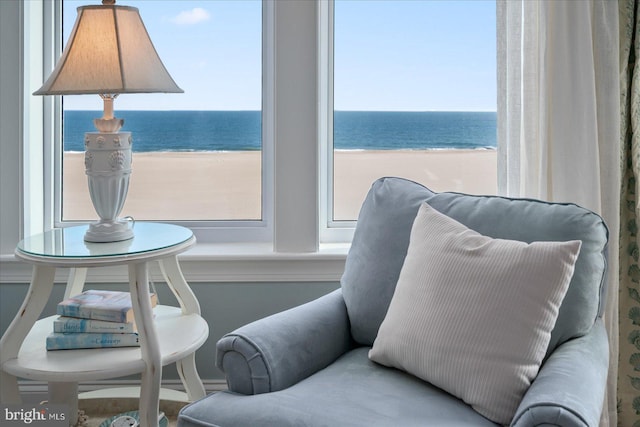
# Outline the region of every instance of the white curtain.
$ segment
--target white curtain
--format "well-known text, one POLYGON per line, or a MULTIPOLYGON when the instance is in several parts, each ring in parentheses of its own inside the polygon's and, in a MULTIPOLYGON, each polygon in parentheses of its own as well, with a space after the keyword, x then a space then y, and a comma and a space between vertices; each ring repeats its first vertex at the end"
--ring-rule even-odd
POLYGON ((498 135, 499 191, 504 195, 537 198, 552 201, 576 203, 600 214, 610 228, 608 294, 605 316, 610 342, 610 362, 609 381, 601 426, 616 426, 616 389, 618 350, 618 245, 620 201, 620 90, 618 32, 618 5, 616 1, 600 0, 575 1, 571 0, 543 1, 517 0, 498 0, 498 135))

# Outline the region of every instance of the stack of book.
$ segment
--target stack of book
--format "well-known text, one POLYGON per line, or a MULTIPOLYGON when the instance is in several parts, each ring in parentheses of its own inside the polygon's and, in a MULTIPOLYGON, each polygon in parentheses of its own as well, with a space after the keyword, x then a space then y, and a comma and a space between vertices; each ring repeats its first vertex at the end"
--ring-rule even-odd
MULTIPOLYGON (((54 350, 140 346, 139 339, 134 319, 130 293, 126 292, 98 290, 87 290, 81 294, 64 300, 57 305, 57 313, 59 317, 54 321, 53 332, 46 339, 46 350, 54 350)), ((151 307, 157 306, 157 296, 152 292, 151 297, 151 307)))

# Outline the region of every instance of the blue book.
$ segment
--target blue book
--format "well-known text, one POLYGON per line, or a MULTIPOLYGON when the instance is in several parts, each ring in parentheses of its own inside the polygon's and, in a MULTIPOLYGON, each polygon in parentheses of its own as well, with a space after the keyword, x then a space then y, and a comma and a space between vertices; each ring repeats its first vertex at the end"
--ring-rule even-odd
POLYGON ((129 333, 138 332, 134 322, 125 323, 119 322, 113 322, 107 321, 60 316, 54 321, 53 328, 53 332, 60 333, 129 333))
POLYGON ((53 333, 46 337, 46 350, 80 349, 119 347, 125 347, 140 346, 138 333, 126 333, 122 334, 116 333, 107 333, 103 334, 95 333, 53 333))
MULTIPOLYGON (((130 294, 129 292, 97 290, 88 290, 83 293, 67 299, 61 302, 57 306, 57 314, 61 316, 100 320, 113 322, 128 323, 132 323, 134 319, 130 294)), ((157 296, 153 292, 151 295, 151 303, 152 307, 157 306, 157 296)))

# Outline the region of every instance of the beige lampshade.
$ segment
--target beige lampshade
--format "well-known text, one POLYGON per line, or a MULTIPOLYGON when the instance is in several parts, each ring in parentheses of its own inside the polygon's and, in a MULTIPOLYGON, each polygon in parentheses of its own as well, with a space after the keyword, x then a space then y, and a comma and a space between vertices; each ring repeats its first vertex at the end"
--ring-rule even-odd
POLYGON ((184 92, 176 84, 167 71, 159 57, 150 39, 137 8, 125 6, 105 5, 79 7, 77 18, 68 43, 63 52, 51 75, 44 84, 34 95, 102 94, 137 93, 150 93, 154 92, 177 93, 184 92))

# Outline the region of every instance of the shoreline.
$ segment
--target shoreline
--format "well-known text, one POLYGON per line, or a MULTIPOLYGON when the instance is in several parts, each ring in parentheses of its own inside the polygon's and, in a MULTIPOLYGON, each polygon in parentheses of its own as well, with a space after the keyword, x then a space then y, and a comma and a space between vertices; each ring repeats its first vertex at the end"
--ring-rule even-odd
MULTIPOLYGON (((121 216, 129 215, 140 220, 220 220, 261 219, 261 151, 134 152, 129 192, 121 216)), ((431 149, 425 150, 336 150, 334 157, 334 220, 352 220, 356 218, 363 200, 373 181, 381 176, 399 176, 422 183, 434 191, 453 191, 477 194, 495 194, 497 190, 497 154, 495 149, 431 149)), ((65 220, 91 220, 97 218, 90 200, 85 173, 83 152, 63 152, 63 216, 65 220)))
MULTIPOLYGON (((412 148, 392 149, 385 149, 381 148, 375 149, 356 148, 352 149, 334 149, 335 152, 372 152, 376 153, 393 152, 404 152, 408 153, 415 152, 435 152, 442 151, 449 152, 467 151, 471 152, 480 151, 497 151, 496 147, 486 146, 488 147, 464 148, 426 148, 416 149, 412 148)), ((260 152, 263 150, 155 150, 153 151, 133 151, 133 155, 156 154, 194 154, 239 153, 247 153, 260 152)), ((83 154, 85 151, 65 150, 63 154, 83 154)))

